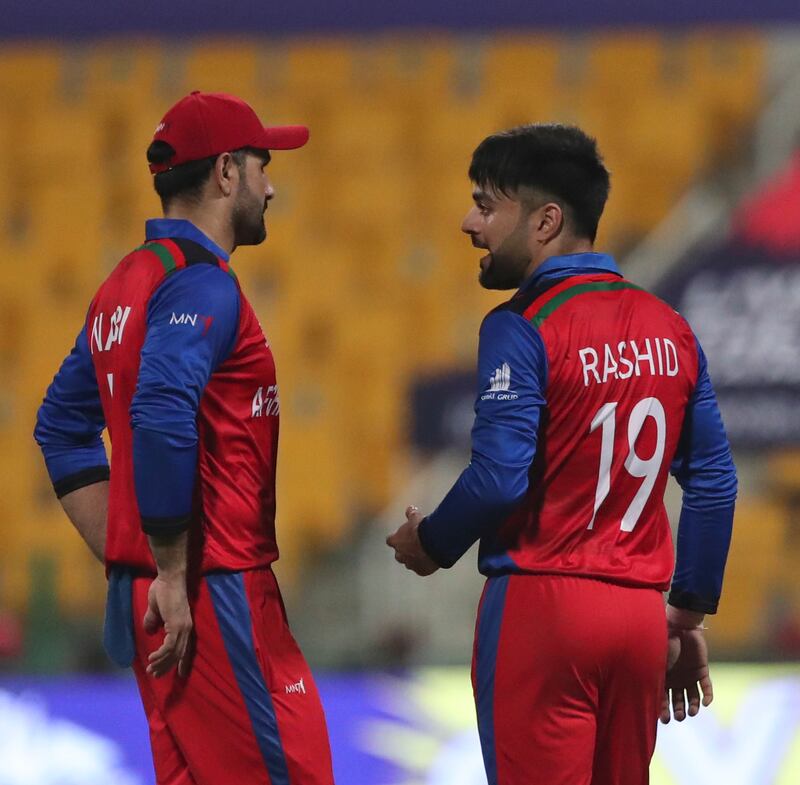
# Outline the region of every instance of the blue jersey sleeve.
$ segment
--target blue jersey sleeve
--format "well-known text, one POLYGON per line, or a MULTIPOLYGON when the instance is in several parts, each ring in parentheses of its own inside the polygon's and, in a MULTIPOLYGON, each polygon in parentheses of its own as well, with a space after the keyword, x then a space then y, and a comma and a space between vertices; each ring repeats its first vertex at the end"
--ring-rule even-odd
POLYGON ((435 562, 444 567, 452 566, 474 542, 497 527, 524 497, 527 491, 529 470, 535 454, 540 412, 545 403, 543 395, 547 371, 545 349, 539 333, 520 314, 500 309, 485 319, 480 332, 478 361, 479 389, 475 407, 476 416, 472 432, 472 451, 470 463, 436 510, 420 524, 419 535, 423 547, 435 562))
POLYGON ((671 470, 683 490, 683 503, 677 535, 677 560, 669 600, 673 606, 705 613, 715 613, 719 602, 725 565, 731 537, 737 486, 736 471, 708 371, 705 356, 698 342, 698 377, 694 393, 688 404, 679 445, 671 470))
POLYGON ((71 352, 66 358, 47 391, 43 402, 38 411, 34 437, 42 450, 49 475, 59 498, 81 487, 109 478, 108 462, 101 436, 105 421, 84 325, 71 352))
POLYGON ((133 435, 133 457, 135 489, 144 531, 148 534, 177 534, 189 525, 196 472, 198 435, 196 419, 202 393, 211 375, 232 351, 237 338, 240 306, 238 287, 230 276, 214 265, 197 264, 180 271, 167 278, 153 295, 148 306, 146 335, 142 349, 138 381, 130 412, 133 435))

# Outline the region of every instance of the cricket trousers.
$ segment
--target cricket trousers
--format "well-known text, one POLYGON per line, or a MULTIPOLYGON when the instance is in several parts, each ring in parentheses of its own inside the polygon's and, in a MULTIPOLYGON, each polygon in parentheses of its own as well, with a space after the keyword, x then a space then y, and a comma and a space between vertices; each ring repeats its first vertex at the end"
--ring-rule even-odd
POLYGON ((647 785, 664 685, 667 643, 665 611, 661 592, 653 589, 631 588, 592 579, 558 575, 507 575, 487 580, 478 610, 472 674, 480 738, 489 785, 647 785))
POLYGON ((289 630, 277 583, 270 568, 236 573, 215 573, 204 576, 190 601, 194 625, 194 651, 188 676, 181 679, 175 669, 158 679, 146 673, 147 657, 163 643, 163 629, 150 636, 142 628, 151 578, 138 576, 133 582, 133 609, 136 655, 133 665, 148 721, 157 785, 333 785, 330 749, 323 710, 310 669, 289 630))

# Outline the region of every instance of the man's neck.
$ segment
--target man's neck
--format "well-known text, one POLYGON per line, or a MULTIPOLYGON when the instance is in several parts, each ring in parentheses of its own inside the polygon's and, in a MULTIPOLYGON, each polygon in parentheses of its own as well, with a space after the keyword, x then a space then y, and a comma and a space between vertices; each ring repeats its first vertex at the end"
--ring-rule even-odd
POLYGON ((537 268, 547 260, 555 256, 562 256, 586 253, 592 253, 594 249, 593 243, 587 239, 570 239, 569 241, 555 242, 542 247, 540 253, 532 259, 526 271, 524 280, 534 273, 537 268))
POLYGON ((233 232, 229 221, 223 221, 217 216, 207 210, 195 208, 187 205, 177 204, 170 206, 164 213, 164 218, 185 220, 190 222, 207 237, 230 255, 234 249, 234 241, 233 232))

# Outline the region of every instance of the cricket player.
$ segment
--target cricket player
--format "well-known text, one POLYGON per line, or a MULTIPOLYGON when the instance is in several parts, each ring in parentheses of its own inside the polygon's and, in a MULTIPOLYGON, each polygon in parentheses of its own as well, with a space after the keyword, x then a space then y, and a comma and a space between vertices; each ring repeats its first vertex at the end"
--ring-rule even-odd
POLYGON ((732 526, 737 479, 702 350, 688 323, 667 305, 622 277, 612 257, 592 250, 599 222, 609 191, 609 177, 593 140, 575 127, 533 124, 490 136, 477 147, 470 166, 474 203, 461 228, 485 254, 480 261, 480 284, 489 289, 516 289, 511 299, 491 312, 481 325, 471 462, 438 507, 426 518, 410 506, 405 523, 387 539, 398 561, 422 576, 452 565, 479 539, 479 570, 488 577, 478 612, 473 664, 473 681, 480 737, 489 785, 641 785, 647 782, 659 714, 667 722, 671 711, 679 721, 713 699, 703 632, 703 616, 717 610, 732 526), (662 499, 669 470, 684 489, 675 570, 671 530, 662 499), (666 614, 662 594, 671 587, 666 614))
POLYGON ((237 246, 261 244, 266 237, 264 214, 275 193, 265 170, 272 151, 299 148, 309 139, 305 126, 265 127, 248 104, 230 95, 194 92, 174 105, 159 124, 147 155, 166 217, 146 222, 146 242, 124 257, 96 293, 74 347, 46 393, 35 429, 57 497, 94 554, 105 563, 109 585, 104 643, 115 662, 134 669, 149 724, 157 785, 332 785, 333 779, 325 718, 312 675, 291 633, 271 565, 278 557, 275 534, 275 478, 280 404, 274 359, 258 321, 228 262, 237 246), (110 471, 100 435, 107 426, 112 446, 110 471))

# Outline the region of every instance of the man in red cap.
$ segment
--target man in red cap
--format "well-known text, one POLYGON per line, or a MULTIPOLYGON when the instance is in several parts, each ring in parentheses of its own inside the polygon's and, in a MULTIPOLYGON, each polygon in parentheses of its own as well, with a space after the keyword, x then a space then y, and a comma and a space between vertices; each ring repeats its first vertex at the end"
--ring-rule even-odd
POLYGON ((305 126, 264 127, 251 107, 234 96, 193 92, 170 109, 158 127, 147 154, 165 218, 146 222, 146 242, 123 259, 98 290, 74 347, 49 388, 38 415, 35 437, 42 448, 52 482, 65 510, 96 556, 105 562, 109 583, 104 644, 115 663, 134 668, 149 724, 158 785, 274 784, 331 785, 333 778, 325 718, 311 672, 289 630, 271 564, 278 557, 274 522, 279 400, 273 356, 258 321, 228 262, 236 246, 260 244, 266 237, 264 215, 274 191, 265 170, 272 150, 300 148, 309 138, 305 126), (107 426, 113 446, 110 471, 100 435, 107 426))

